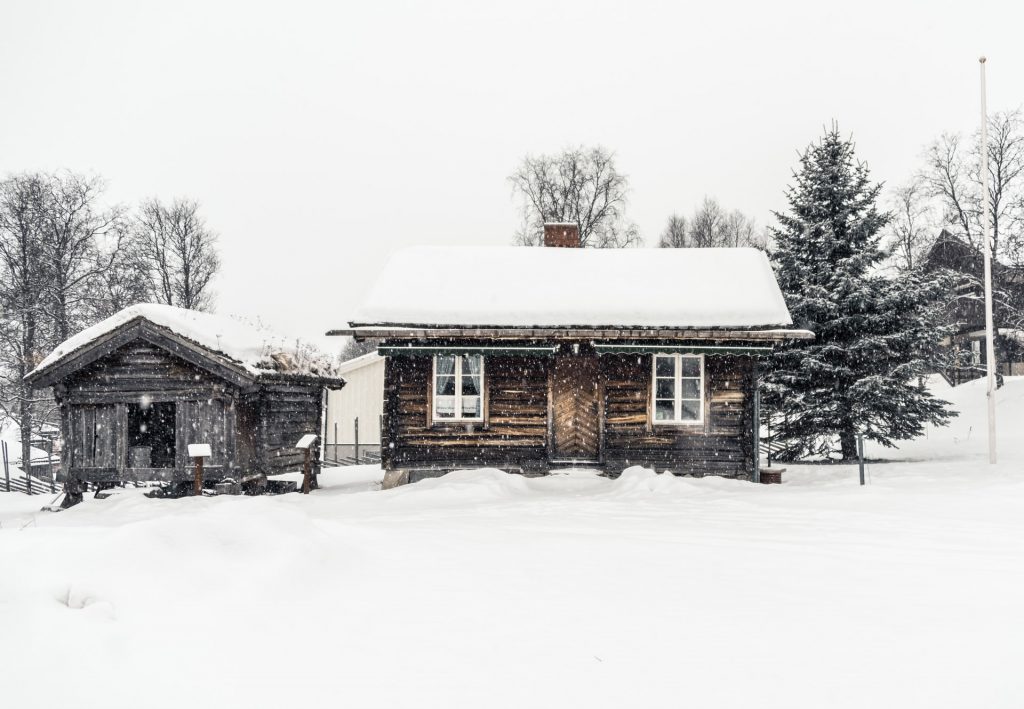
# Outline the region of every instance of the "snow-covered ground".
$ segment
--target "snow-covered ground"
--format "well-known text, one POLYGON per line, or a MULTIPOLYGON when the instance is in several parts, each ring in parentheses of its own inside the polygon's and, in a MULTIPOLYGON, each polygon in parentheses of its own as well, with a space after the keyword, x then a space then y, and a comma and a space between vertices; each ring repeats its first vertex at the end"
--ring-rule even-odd
POLYGON ((324 489, 308 496, 150 500, 133 490, 57 514, 36 512, 43 498, 0 493, 0 703, 6 707, 657 707, 1020 707, 1024 702, 1024 379, 1017 378, 999 392, 1001 464, 985 463, 984 395, 979 383, 944 392, 964 413, 953 425, 894 451, 868 451, 892 461, 869 465, 870 486, 859 487, 855 466, 791 466, 781 487, 714 479, 681 479, 633 469, 614 482, 584 470, 537 480, 474 470, 381 493, 373 467, 333 469, 323 474, 324 489))

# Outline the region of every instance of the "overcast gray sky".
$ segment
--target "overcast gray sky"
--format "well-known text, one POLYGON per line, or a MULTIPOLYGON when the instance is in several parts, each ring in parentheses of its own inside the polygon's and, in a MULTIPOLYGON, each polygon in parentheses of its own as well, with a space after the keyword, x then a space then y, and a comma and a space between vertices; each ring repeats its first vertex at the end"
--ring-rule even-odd
MULTIPOLYGON (((853 137, 876 178, 895 186, 917 167, 922 146, 944 131, 972 131, 978 122, 978 54, 987 53, 991 111, 1024 104, 1024 11, 1020 2, 597 2, 413 3, 3 2, 0 9, 0 173, 62 167, 106 176, 113 199, 131 204, 146 196, 191 196, 201 201, 210 225, 220 233, 224 268, 217 285, 219 311, 259 317, 282 331, 311 336, 342 325, 391 250, 408 244, 508 244, 520 218, 506 178, 525 154, 551 152, 574 144, 601 144, 613 150, 633 186, 629 214, 652 246, 671 212, 688 212, 707 194, 768 224, 771 210, 785 208, 783 195, 799 150, 815 139, 833 118, 853 137)), ((472 292, 463 276, 456 298, 472 292)))

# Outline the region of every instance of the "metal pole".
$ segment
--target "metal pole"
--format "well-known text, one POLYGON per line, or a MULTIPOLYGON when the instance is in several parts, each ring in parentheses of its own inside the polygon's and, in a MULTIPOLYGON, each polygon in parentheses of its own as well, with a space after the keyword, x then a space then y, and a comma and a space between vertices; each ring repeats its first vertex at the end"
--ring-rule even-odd
POLYGON ((760 392, 757 371, 757 366, 755 362, 753 372, 754 386, 753 409, 753 422, 754 462, 752 474, 753 482, 760 483, 760 392))
POLYGON ((358 416, 354 418, 354 454, 355 462, 358 466, 359 462, 359 421, 358 416))
MULTIPOLYGON (((25 477, 28 495, 33 495, 32 486, 32 478, 31 469, 32 465, 31 456, 31 444, 28 450, 28 461, 24 460, 24 455, 22 461, 22 471, 25 477)), ((24 447, 22 452, 24 453, 24 447)))
POLYGON ((997 463, 996 446, 995 409, 995 359, 992 291, 992 243, 990 231, 990 204, 988 180, 989 176, 988 157, 988 144, 985 65, 987 59, 983 56, 979 58, 981 85, 981 145, 983 193, 983 228, 984 262, 986 340, 986 361, 989 460, 991 465, 997 463))
POLYGON ((864 449, 863 444, 863 435, 858 433, 857 440, 857 445, 859 465, 860 484, 861 486, 865 485, 864 449))
POLYGON ((8 446, 6 441, 0 441, 0 449, 2 449, 2 456, 6 485, 6 490, 9 494, 11 490, 10 475, 9 469, 8 446))

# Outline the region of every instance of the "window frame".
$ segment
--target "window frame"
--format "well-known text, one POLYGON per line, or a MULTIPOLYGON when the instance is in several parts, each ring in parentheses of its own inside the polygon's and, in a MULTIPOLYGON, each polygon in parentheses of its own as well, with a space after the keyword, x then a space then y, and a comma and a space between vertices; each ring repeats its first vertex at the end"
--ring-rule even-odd
MULTIPOLYGON (((651 376, 649 416, 653 426, 701 426, 705 425, 706 384, 705 355, 684 353, 660 352, 651 355, 651 376), (683 358, 696 359, 699 365, 698 391, 699 395, 698 418, 694 419, 681 419, 682 405, 682 379, 694 379, 694 377, 682 377, 682 362, 683 358), (657 383, 659 378, 657 374, 658 357, 673 358, 673 419, 657 419, 657 413, 657 383)), ((693 401, 692 397, 684 399, 688 401, 693 401)))
POLYGON ((485 419, 486 375, 486 357, 482 354, 474 354, 454 353, 452 354, 433 354, 432 359, 432 368, 430 384, 431 401, 430 410, 432 424, 465 423, 483 423, 485 419), (480 400, 479 415, 470 417, 463 416, 462 407, 462 359, 466 355, 480 358, 480 400), (438 405, 437 380, 438 376, 437 361, 440 356, 453 356, 455 360, 455 367, 452 374, 443 376, 454 376, 456 384, 456 393, 453 397, 455 402, 454 416, 439 416, 438 411, 438 405))

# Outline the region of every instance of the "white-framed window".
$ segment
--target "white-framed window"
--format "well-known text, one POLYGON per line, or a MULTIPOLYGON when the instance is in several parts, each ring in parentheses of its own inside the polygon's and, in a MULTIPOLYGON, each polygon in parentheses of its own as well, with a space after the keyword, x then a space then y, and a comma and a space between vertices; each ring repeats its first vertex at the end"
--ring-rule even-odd
POLYGON ((655 354, 652 358, 652 420, 654 424, 699 424, 703 422, 704 400, 704 356, 687 354, 655 354))
POLYGON ((458 355, 450 354, 434 356, 432 416, 435 421, 483 421, 483 387, 484 359, 482 355, 458 355))

